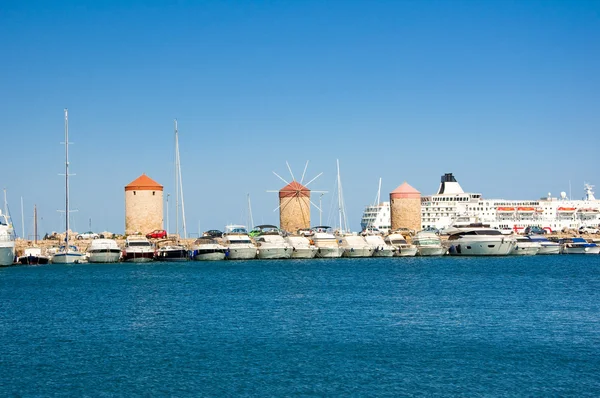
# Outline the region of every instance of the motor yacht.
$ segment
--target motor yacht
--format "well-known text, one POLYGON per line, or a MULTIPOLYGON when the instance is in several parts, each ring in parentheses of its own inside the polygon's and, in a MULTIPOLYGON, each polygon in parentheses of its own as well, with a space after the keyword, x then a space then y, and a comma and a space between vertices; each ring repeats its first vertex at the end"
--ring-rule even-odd
POLYGON ((257 257, 260 259, 287 259, 292 257, 293 248, 284 238, 280 230, 276 226, 270 225, 258 225, 253 230, 258 232, 254 234, 254 239, 257 246, 257 257))
POLYGON ((392 246, 396 249, 395 256, 402 257, 409 257, 417 255, 417 249, 416 245, 408 243, 403 234, 396 230, 384 237, 384 241, 388 244, 392 246))
POLYGON ((119 247, 117 243, 114 239, 94 239, 91 243, 87 250, 88 256, 88 262, 93 263, 114 263, 119 262, 122 254, 122 250, 119 247))
POLYGON ((155 261, 176 262, 184 262, 189 260, 189 255, 188 251, 183 245, 170 243, 165 245, 159 246, 155 254, 155 261))
POLYGON ((342 255, 344 257, 352 258, 359 257, 373 257, 374 248, 366 242, 366 241, 362 236, 355 234, 349 233, 344 234, 338 234, 338 241, 339 245, 344 251, 342 255))
POLYGON ((541 248, 541 245, 539 241, 532 240, 530 236, 516 236, 516 244, 511 253, 509 254, 516 255, 534 255, 538 254, 541 248))
POLYGON ((316 226, 311 229, 313 233, 312 239, 317 250, 316 258, 337 258, 341 257, 345 250, 339 246, 337 237, 333 233, 332 227, 326 226, 316 226))
POLYGON ((595 243, 591 243, 580 237, 574 237, 570 238, 565 238, 560 240, 562 254, 600 254, 600 247, 595 243))
POLYGON ((216 238, 207 234, 199 238, 195 241, 192 247, 191 259, 195 261, 211 261, 224 260, 228 252, 228 248, 218 242, 216 238))
POLYGON ((364 230, 361 234, 364 238, 366 242, 373 250, 372 257, 390 257, 394 256, 396 249, 392 246, 386 243, 383 238, 382 233, 377 229, 372 227, 364 230))
POLYGON ((448 246, 448 251, 450 255, 477 256, 502 256, 510 254, 516 245, 516 240, 514 236, 510 235, 504 235, 501 231, 482 224, 472 224, 469 226, 457 228, 457 230, 450 234, 446 243, 448 246))
POLYGON ((15 259, 15 248, 14 231, 12 226, 8 221, 8 217, 0 211, 0 266, 5 266, 13 264, 15 259))
POLYGON ((418 231, 412 239, 412 243, 416 246, 418 255, 421 256, 441 256, 446 254, 447 250, 442 244, 441 238, 435 233, 430 231, 418 231))
POLYGON ((550 240, 543 235, 531 234, 533 235, 528 235, 529 239, 536 242, 540 243, 540 248, 537 254, 539 255, 560 254, 561 250, 561 246, 559 242, 550 240))
POLYGON ((38 247, 27 247, 24 251, 23 255, 18 257, 17 262, 23 265, 41 265, 48 264, 51 258, 43 254, 42 248, 38 247))
POLYGON ((229 260, 248 259, 254 259, 257 255, 257 247, 253 244, 245 226, 241 225, 227 225, 223 234, 223 244, 228 248, 229 253, 225 258, 229 260))
POLYGON ((150 262, 154 260, 155 252, 155 247, 146 237, 142 236, 130 236, 126 238, 125 245, 123 252, 123 260, 127 262, 150 262))
POLYGON ((311 238, 315 235, 311 232, 294 235, 289 235, 284 238, 288 244, 292 247, 292 253, 291 258, 300 259, 309 259, 314 258, 317 254, 318 248, 314 244, 314 240, 311 238))

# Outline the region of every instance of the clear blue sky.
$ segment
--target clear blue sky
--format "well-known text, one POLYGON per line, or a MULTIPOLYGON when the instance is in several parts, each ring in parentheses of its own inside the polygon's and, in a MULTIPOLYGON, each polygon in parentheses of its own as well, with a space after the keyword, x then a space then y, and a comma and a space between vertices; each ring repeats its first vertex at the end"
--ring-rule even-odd
MULTIPOLYGON (((574 198, 582 197, 584 181, 600 186, 598 163, 600 107, 600 1, 320 1, 56 2, 13 1, 0 3, 0 128, 3 146, 0 185, 5 188, 17 232, 21 235, 21 196, 24 202, 26 235, 33 234, 32 208, 38 204, 41 234, 64 229, 58 209, 64 209, 64 185, 63 108, 69 107, 71 171, 77 175, 71 178, 72 227, 78 231, 87 230, 90 218, 94 231, 124 231, 124 186, 145 172, 174 196, 174 165, 173 118, 179 119, 182 170, 188 231, 220 229, 227 223, 247 223, 247 194, 251 198, 254 223, 278 223, 277 194, 265 192, 285 186, 271 171, 289 179, 286 160, 299 180, 306 161, 310 161, 305 180, 324 172, 309 188, 331 192, 323 196, 324 222, 332 220, 337 158, 340 162, 346 212, 352 229, 358 230, 363 207, 374 201, 380 176, 383 197, 405 180, 424 195, 436 192, 441 174, 452 171, 466 191, 481 192, 487 198, 536 199, 549 192, 571 191, 574 198)), ((171 199, 170 217, 173 230, 174 204, 171 199)), ((312 209, 313 225, 320 215, 312 209)))

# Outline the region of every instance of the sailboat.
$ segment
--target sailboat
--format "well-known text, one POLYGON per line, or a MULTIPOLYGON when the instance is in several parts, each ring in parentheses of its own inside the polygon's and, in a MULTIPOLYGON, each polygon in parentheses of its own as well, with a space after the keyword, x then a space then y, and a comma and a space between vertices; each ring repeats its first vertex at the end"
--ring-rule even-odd
POLYGON ((344 202, 340 173, 339 160, 337 160, 337 185, 338 201, 339 223, 340 227, 337 233, 339 247, 344 250, 342 256, 345 257, 370 257, 373 255, 374 249, 371 245, 369 245, 363 237, 349 231, 344 202))
POLYGON ((37 208, 34 204, 34 242, 33 246, 25 248, 23 255, 18 258, 18 263, 25 265, 30 265, 49 264, 49 257, 42 254, 42 249, 37 244, 37 208))
POLYGON ((68 147, 69 143, 68 138, 68 111, 65 107, 64 113, 65 117, 65 236, 64 243, 52 257, 52 263, 63 264, 70 264, 83 262, 85 257, 74 245, 70 245, 69 238, 69 168, 68 147))
MULTIPOLYGON (((184 238, 187 238, 187 233, 185 221, 185 214, 183 196, 183 190, 181 180, 181 171, 178 138, 178 130, 177 119, 174 120, 175 140, 175 174, 176 196, 176 234, 179 238, 179 199, 181 196, 181 210, 183 222, 183 230, 184 238)), ((180 262, 189 260, 188 252, 186 248, 178 243, 173 245, 169 243, 159 247, 156 253, 156 260, 159 261, 180 262)))
POLYGON ((8 209, 6 198, 6 190, 4 190, 4 198, 5 210, 3 214, 0 209, 0 266, 12 265, 15 258, 15 239, 13 225, 9 222, 8 209))

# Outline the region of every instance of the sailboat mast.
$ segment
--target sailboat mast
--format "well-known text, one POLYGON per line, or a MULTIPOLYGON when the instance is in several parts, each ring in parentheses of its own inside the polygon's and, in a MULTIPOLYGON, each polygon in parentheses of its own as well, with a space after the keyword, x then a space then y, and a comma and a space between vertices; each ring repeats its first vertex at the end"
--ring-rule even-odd
POLYGON ((254 228, 254 223, 253 219, 251 203, 250 199, 250 195, 249 193, 247 194, 248 208, 249 215, 250 221, 249 219, 250 223, 249 227, 252 229, 254 228))
POLYGON ((34 205, 34 244, 37 245, 37 208, 35 204, 34 205))
POLYGON ((69 172, 68 143, 68 109, 66 108, 64 109, 65 119, 65 221, 66 219, 65 226, 65 243, 68 248, 69 236, 69 172))
POLYGON ((177 119, 174 119, 175 141, 175 180, 176 188, 175 186, 176 196, 176 228, 175 230, 177 235, 179 236, 179 187, 178 164, 178 136, 177 119))
POLYGON ((178 141, 178 133, 177 135, 177 153, 178 175, 179 187, 181 202, 181 211, 182 219, 183 233, 184 239, 187 239, 187 233, 185 213, 185 212, 183 189, 181 171, 181 166, 179 150, 178 141))
POLYGON ((379 205, 380 203, 380 198, 381 184, 382 180, 380 176, 378 190, 377 196, 376 205, 379 205))
POLYGON ((339 167, 339 159, 336 159, 337 167, 337 174, 338 194, 338 203, 339 223, 340 229, 343 233, 342 216, 342 204, 341 183, 339 167))

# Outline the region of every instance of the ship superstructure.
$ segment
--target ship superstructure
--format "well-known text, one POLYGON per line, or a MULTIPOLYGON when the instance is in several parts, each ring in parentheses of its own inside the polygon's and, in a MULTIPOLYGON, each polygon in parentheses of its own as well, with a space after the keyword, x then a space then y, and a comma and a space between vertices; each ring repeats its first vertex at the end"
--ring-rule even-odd
MULTIPOLYGON (((557 197, 550 195, 534 200, 484 199, 481 193, 473 193, 465 192, 452 173, 446 173, 441 178, 440 184, 436 194, 421 197, 421 229, 436 229, 440 230, 450 227, 456 219, 467 217, 489 225, 493 228, 521 232, 528 226, 537 226, 545 229, 550 232, 568 229, 576 229, 582 226, 598 226, 600 222, 600 200, 596 199, 593 190, 593 185, 584 184, 585 197, 580 200, 569 199, 564 191, 557 197)), ((382 228, 391 224, 389 202, 383 203, 366 207, 361 220, 361 226, 364 230, 368 227, 382 228)))

